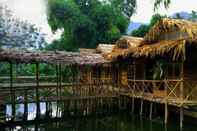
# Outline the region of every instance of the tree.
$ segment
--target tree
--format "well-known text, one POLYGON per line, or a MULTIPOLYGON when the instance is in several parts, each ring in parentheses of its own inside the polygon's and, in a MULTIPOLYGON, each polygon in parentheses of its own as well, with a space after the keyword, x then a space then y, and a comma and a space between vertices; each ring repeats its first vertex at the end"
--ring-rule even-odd
POLYGON ((171 0, 154 0, 154 10, 158 9, 162 4, 165 8, 168 8, 171 2, 171 0))
POLYGON ((36 29, 34 25, 28 23, 28 22, 21 21, 17 19, 12 16, 12 12, 6 7, 0 6, 0 46, 4 48, 17 48, 28 49, 32 48, 36 49, 41 48, 44 46, 45 42, 44 38, 44 34, 40 33, 37 28, 36 29))
POLYGON ((139 37, 143 37, 147 34, 145 33, 148 33, 149 30, 160 20, 168 16, 163 15, 165 16, 158 14, 154 14, 156 15, 153 15, 151 19, 150 24, 146 25, 144 24, 142 25, 137 29, 131 32, 132 37, 133 36, 139 37))
POLYGON ((141 25, 138 29, 132 31, 131 35, 137 37, 144 37, 149 30, 150 29, 149 25, 146 25, 145 24, 141 25))
POLYGON ((107 0, 103 1, 97 0, 65 0, 67 1, 60 0, 58 1, 54 0, 50 0, 49 3, 48 20, 51 27, 54 32, 58 29, 63 29, 64 31, 62 35, 61 40, 56 41, 46 48, 54 49, 75 50, 82 47, 85 48, 93 48, 99 43, 109 43, 113 42, 119 38, 123 34, 125 34, 129 21, 129 17, 133 14, 135 6, 135 0, 129 0, 125 1, 128 5, 121 0, 107 0))
POLYGON ((190 20, 194 22, 196 22, 197 20, 197 12, 196 11, 192 11, 190 20))

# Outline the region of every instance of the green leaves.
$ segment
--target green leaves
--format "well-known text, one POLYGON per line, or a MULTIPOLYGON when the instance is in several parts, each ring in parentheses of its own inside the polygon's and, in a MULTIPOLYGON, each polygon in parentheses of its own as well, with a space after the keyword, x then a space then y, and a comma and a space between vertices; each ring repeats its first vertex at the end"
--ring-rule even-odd
MULTIPOLYGON (((64 29, 61 40, 55 42, 52 44, 56 44, 59 46, 51 46, 50 44, 50 49, 54 47, 54 49, 62 50, 62 48, 65 50, 75 50, 79 48, 95 48, 98 43, 111 43, 119 38, 121 34, 124 34, 128 24, 128 18, 122 12, 116 2, 116 6, 114 5, 115 3, 104 2, 99 0, 63 0, 59 1, 55 0, 50 0, 49 4, 48 19, 50 25, 55 32, 58 29, 64 29)), ((115 1, 122 5, 121 1, 115 1)))
POLYGON ((140 37, 144 37, 146 34, 150 29, 152 27, 160 20, 167 17, 168 16, 163 15, 165 16, 158 14, 156 14, 152 16, 151 20, 149 25, 144 25, 144 24, 140 26, 137 30, 135 30, 130 34, 133 36, 140 37))
POLYGON ((154 10, 157 10, 159 6, 160 7, 163 3, 163 5, 165 8, 169 8, 169 6, 171 2, 171 0, 155 0, 154 3, 154 10))

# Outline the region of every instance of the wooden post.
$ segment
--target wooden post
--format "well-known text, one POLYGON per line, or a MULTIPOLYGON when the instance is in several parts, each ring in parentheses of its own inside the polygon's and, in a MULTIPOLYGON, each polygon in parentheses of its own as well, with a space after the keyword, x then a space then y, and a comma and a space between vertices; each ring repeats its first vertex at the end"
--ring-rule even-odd
POLYGON ((13 87, 13 64, 14 63, 10 62, 10 88, 11 100, 12 106, 11 104, 12 108, 12 122, 14 120, 16 112, 16 111, 15 107, 16 109, 15 104, 15 89, 13 87))
POLYGON ((39 119, 40 117, 40 107, 39 94, 39 63, 36 63, 36 108, 37 106, 36 111, 36 119, 39 119))

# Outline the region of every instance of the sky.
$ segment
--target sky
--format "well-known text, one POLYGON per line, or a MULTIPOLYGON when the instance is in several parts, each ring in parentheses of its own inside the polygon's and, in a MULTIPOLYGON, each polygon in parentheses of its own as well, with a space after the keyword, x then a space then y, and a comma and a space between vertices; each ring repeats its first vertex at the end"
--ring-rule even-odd
MULTIPOLYGON (((46 6, 46 0, 0 0, 0 4, 6 4, 13 12, 15 17, 17 17, 21 19, 21 20, 25 20, 33 24, 37 25, 37 27, 41 29, 42 32, 47 34, 46 38, 48 42, 50 42, 57 37, 60 33, 59 31, 56 35, 53 35, 47 21, 46 6)), ((153 10, 153 6, 154 0, 137 0, 137 10, 135 14, 131 17, 131 21, 144 23, 148 23, 150 21, 151 17, 154 13, 153 10)), ((177 12, 183 11, 190 12, 193 10, 197 10, 197 0, 171 0, 172 2, 169 9, 167 10, 163 8, 159 9, 157 13, 170 15, 177 12)))
POLYGON ((167 15, 171 15, 175 13, 183 11, 190 12, 193 10, 197 11, 197 0, 171 0, 171 2, 170 6, 167 10, 163 7, 158 10, 155 12, 153 10, 154 7, 153 6, 154 0, 137 0, 137 10, 135 14, 131 17, 131 21, 146 23, 148 23, 150 21, 151 17, 154 13, 166 14, 167 15))

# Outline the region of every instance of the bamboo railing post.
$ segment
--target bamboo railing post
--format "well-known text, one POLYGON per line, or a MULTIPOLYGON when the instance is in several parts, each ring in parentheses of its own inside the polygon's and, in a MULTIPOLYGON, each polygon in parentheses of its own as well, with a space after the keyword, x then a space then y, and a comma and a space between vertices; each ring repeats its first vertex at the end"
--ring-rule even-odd
POLYGON ((39 96, 40 98, 39 91, 39 63, 36 63, 36 119, 39 119, 40 117, 40 99, 39 96))
POLYGON ((13 73, 13 64, 14 63, 10 62, 10 90, 11 100, 12 106, 11 104, 12 108, 12 116, 11 120, 13 121, 15 117, 16 112, 15 101, 15 90, 13 86, 13 76, 14 78, 13 73))

